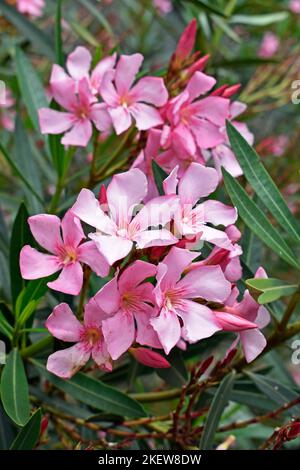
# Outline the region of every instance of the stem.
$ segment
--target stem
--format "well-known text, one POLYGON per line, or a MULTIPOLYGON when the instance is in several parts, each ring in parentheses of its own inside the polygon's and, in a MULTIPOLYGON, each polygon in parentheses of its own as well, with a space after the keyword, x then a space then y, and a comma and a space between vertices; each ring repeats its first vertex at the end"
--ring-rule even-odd
POLYGON ((134 126, 128 129, 123 138, 120 142, 118 146, 116 148, 111 157, 99 170, 98 175, 102 175, 118 157, 121 151, 127 142, 134 130, 134 126))
POLYGON ((88 183, 87 187, 89 188, 93 187, 97 171, 96 170, 96 166, 98 153, 99 147, 99 133, 98 131, 94 131, 93 144, 93 152, 90 170, 90 174, 88 183))
POLYGON ((298 303, 300 299, 300 283, 297 290, 295 293, 294 293, 289 302, 286 309, 282 319, 278 327, 279 330, 285 330, 286 327, 298 303))
POLYGON ((81 290, 80 298, 79 301, 77 317, 80 319, 82 317, 83 313, 84 304, 87 293, 88 292, 89 282, 91 274, 91 269, 89 266, 85 265, 84 269, 84 273, 83 286, 81 290))
POLYGON ((53 337, 51 336, 47 336, 41 340, 25 348, 20 351, 22 357, 25 358, 31 357, 35 355, 44 349, 48 346, 53 342, 53 337))
POLYGON ((66 176, 73 156, 76 150, 76 147, 70 147, 66 155, 64 163, 64 169, 62 175, 59 176, 58 179, 55 192, 51 201, 49 208, 49 213, 55 213, 57 209, 60 200, 61 194, 64 188, 66 176))

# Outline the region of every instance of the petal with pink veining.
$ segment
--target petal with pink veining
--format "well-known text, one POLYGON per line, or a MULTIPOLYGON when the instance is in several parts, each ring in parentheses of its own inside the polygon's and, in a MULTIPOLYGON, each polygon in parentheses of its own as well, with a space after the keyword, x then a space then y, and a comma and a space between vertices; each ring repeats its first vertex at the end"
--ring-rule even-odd
POLYGON ((103 321, 103 332, 107 347, 109 353, 114 360, 118 359, 123 353, 125 353, 132 344, 135 338, 135 328, 133 315, 127 312, 119 311, 116 315, 103 321))
POLYGON ((157 317, 151 319, 150 322, 154 329, 157 333, 160 341, 166 354, 169 354, 172 348, 177 344, 180 339, 181 335, 181 328, 179 320, 175 312, 163 309, 157 317))
POLYGON ((208 200, 203 203, 203 207, 204 221, 210 223, 214 225, 220 225, 227 226, 235 223, 237 219, 237 211, 234 207, 226 205, 216 200, 208 200))
POLYGON ((104 312, 109 315, 115 314, 120 308, 120 294, 118 288, 118 284, 117 275, 112 279, 108 282, 98 291, 94 297, 95 301, 104 312))
POLYGON ((130 98, 135 102, 145 102, 151 104, 155 106, 160 107, 166 104, 168 97, 168 93, 164 83, 163 79, 159 77, 142 77, 138 82, 130 91, 130 98))
POLYGON ((107 106, 103 103, 96 103, 91 106, 90 114, 90 118, 93 122, 97 130, 104 132, 109 132, 112 126, 112 121, 110 115, 107 110, 107 106))
POLYGON ((119 59, 116 67, 115 80, 116 88, 119 95, 123 95, 127 93, 131 87, 133 83, 141 65, 143 61, 143 56, 138 53, 130 55, 122 55, 119 59))
POLYGON ((212 193, 216 188, 218 184, 218 177, 217 172, 213 168, 209 168, 197 163, 192 162, 182 177, 179 182, 178 189, 178 193, 180 197, 181 203, 186 204, 190 204, 194 205, 200 198, 205 197, 212 193))
POLYGON ((79 261, 88 265, 98 276, 105 277, 109 274, 110 267, 106 259, 97 247, 94 241, 90 241, 82 244, 77 248, 77 256, 79 261))
POLYGON ((242 345, 246 360, 248 363, 253 361, 264 349, 267 343, 266 339, 262 333, 257 329, 247 330, 240 333, 240 337, 242 345))
POLYGON ((122 106, 116 106, 118 107, 110 108, 109 106, 108 111, 109 113, 115 130, 117 135, 121 134, 122 133, 127 130, 131 126, 132 120, 129 110, 129 109, 122 106))
POLYGON ((49 356, 46 367, 48 371, 62 378, 66 379, 70 378, 82 368, 87 362, 90 356, 90 352, 86 351, 80 342, 72 347, 61 350, 54 353, 49 356))
POLYGON ((38 111, 39 123, 42 134, 59 134, 63 133, 68 130, 73 126, 74 122, 74 117, 72 114, 58 111, 47 108, 40 108, 38 111))
POLYGON ((140 232, 134 236, 133 240, 137 243, 138 250, 139 249, 147 248, 155 246, 166 246, 174 244, 178 242, 178 239, 172 235, 170 231, 165 229, 160 229, 156 230, 148 230, 140 232))
POLYGON ((215 78, 214 78, 199 71, 196 71, 190 80, 186 88, 187 92, 188 90, 190 102, 192 101, 199 96, 204 94, 208 92, 215 84, 216 82, 215 78))
POLYGON ((75 217, 73 213, 69 210, 62 219, 61 223, 64 245, 72 247, 77 247, 81 241, 85 239, 85 235, 82 228, 79 218, 75 217))
POLYGON ((83 326, 77 319, 70 308, 68 304, 62 303, 55 307, 53 311, 46 321, 45 326, 53 336, 63 341, 70 342, 76 342, 80 341, 81 335, 83 331, 83 326))
POLYGON ((37 279, 49 276, 60 270, 61 266, 59 260, 56 256, 49 255, 39 252, 28 245, 27 245, 22 248, 20 255, 20 268, 21 274, 24 279, 37 279))
POLYGON ((86 147, 90 140, 92 135, 92 125, 89 119, 82 119, 76 121, 73 125, 72 129, 64 135, 61 141, 62 145, 68 145, 86 147))
POLYGON ((182 334, 183 338, 192 343, 211 336, 218 331, 222 329, 214 317, 213 312, 209 308, 204 305, 198 304, 195 302, 186 300, 182 302, 182 307, 176 309, 177 314, 181 317, 183 321, 182 334))
POLYGON ((140 130, 147 130, 160 125, 163 124, 163 120, 158 110, 151 106, 147 104, 141 103, 135 103, 129 107, 129 112, 134 118, 136 122, 136 127, 140 130))
POLYGON ((37 214, 39 215, 32 216, 28 218, 28 222, 31 231, 34 237, 39 244, 44 248, 50 252, 56 254, 63 243, 62 241, 60 229, 61 229, 61 222, 58 216, 47 214, 37 214))
POLYGON ((72 53, 68 55, 66 66, 69 73, 75 80, 79 80, 84 77, 88 76, 89 71, 91 64, 92 58, 90 52, 84 47, 78 46, 72 53))
POLYGON ((83 279, 83 271, 81 266, 79 262, 75 262, 64 266, 62 271, 59 276, 55 281, 50 282, 47 284, 49 288, 68 294, 73 295, 78 295, 82 287, 83 279))
POLYGON ((148 262, 141 260, 137 260, 127 267, 120 276, 119 281, 119 286, 120 292, 125 292, 132 289, 142 283, 145 279, 156 275, 156 266, 148 262))
POLYGON ((124 238, 116 236, 105 235, 101 235, 97 233, 93 233, 88 236, 95 241, 96 245, 99 250, 104 256, 109 264, 112 265, 117 261, 126 257, 132 249, 133 243, 131 240, 124 238))

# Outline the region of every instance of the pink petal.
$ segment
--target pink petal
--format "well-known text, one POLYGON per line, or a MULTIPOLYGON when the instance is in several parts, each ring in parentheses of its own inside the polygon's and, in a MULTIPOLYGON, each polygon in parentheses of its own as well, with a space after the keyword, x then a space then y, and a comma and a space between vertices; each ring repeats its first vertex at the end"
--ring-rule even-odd
POLYGON ((60 230, 61 226, 61 222, 58 216, 47 214, 40 214, 38 215, 29 217, 28 222, 32 233, 37 242, 45 249, 52 253, 57 253, 59 248, 63 245, 60 230))
POLYGON ((72 113, 77 108, 78 102, 76 92, 76 83, 72 78, 68 78, 60 81, 51 82, 51 91, 54 98, 56 102, 66 109, 72 113))
POLYGON ((237 219, 237 210, 233 207, 224 204, 218 201, 214 200, 204 201, 203 206, 204 220, 214 225, 222 225, 227 226, 235 223, 237 219))
POLYGON ((196 151, 196 144, 195 139, 188 126, 184 124, 180 123, 176 127, 171 134, 172 142, 172 148, 182 159, 184 155, 185 156, 193 156, 196 151))
POLYGON ((177 285, 178 288, 186 290, 185 298, 203 298, 210 301, 223 303, 229 295, 231 291, 231 284, 226 280, 220 266, 201 266, 187 273, 184 278, 179 281, 177 285))
POLYGON ((224 271, 225 277, 231 282, 237 282, 242 276, 242 268, 241 263, 239 257, 235 257, 235 258, 230 259, 224 271))
POLYGON ((58 278, 54 281, 47 283, 48 287, 54 290, 68 294, 73 295, 78 295, 82 287, 83 279, 83 271, 81 266, 79 262, 76 262, 72 264, 65 265, 61 273, 58 278))
POLYGON ((260 307, 250 294, 248 290, 245 290, 243 299, 239 304, 235 305, 234 304, 234 309, 235 313, 241 316, 251 322, 255 322, 260 307))
POLYGON ((82 244, 77 248, 77 256, 79 261, 88 265, 98 276, 102 277, 106 277, 109 273, 110 267, 106 259, 98 249, 94 241, 90 241, 82 244))
POLYGON ((166 195, 172 195, 176 194, 177 187, 178 183, 178 176, 177 178, 178 170, 179 166, 177 165, 172 171, 169 175, 163 182, 163 188, 166 195))
POLYGON ((258 310, 257 316, 255 320, 256 323, 260 329, 264 328, 265 327, 270 323, 271 319, 270 315, 268 311, 265 307, 261 306, 260 306, 258 310))
POLYGON ((91 105, 91 104, 96 102, 98 100, 97 99, 92 92, 89 81, 87 77, 83 77, 78 83, 78 89, 77 93, 78 99, 78 105, 80 109, 83 109, 90 113, 91 105))
POLYGON ((119 288, 121 293, 132 289, 142 283, 145 279, 156 275, 156 266, 150 263, 141 260, 137 260, 125 269, 120 276, 119 281, 119 288))
POLYGON ((27 245, 22 248, 20 255, 20 268, 21 274, 24 279, 37 279, 48 276, 53 274, 61 269, 60 263, 57 257, 41 253, 27 245))
POLYGON ((69 80, 70 80, 70 78, 63 68, 60 66, 56 64, 55 63, 52 67, 50 80, 50 84, 53 86, 54 83, 58 81, 69 80))
POLYGON ((88 76, 89 71, 91 64, 92 58, 90 52, 85 47, 79 46, 68 56, 66 65, 69 73, 75 80, 79 80, 84 77, 88 76))
POLYGON ((120 311, 115 315, 108 319, 103 321, 103 332, 107 347, 109 353, 114 360, 118 359, 123 353, 127 351, 132 344, 134 340, 135 336, 135 329, 133 315, 125 312, 120 311))
POLYGON ((150 200, 146 204, 134 218, 130 224, 130 229, 131 233, 135 234, 150 227, 156 227, 160 225, 164 227, 173 217, 178 210, 179 202, 179 197, 172 195, 168 196, 160 196, 150 200))
POLYGON ((126 172, 114 175, 107 189, 107 199, 110 210, 117 225, 121 228, 127 225, 131 218, 134 206, 138 204, 143 200, 147 193, 147 179, 143 172, 138 169, 132 169, 126 172))
POLYGON ((161 229, 157 230, 152 230, 144 231, 139 233, 134 236, 134 240, 137 244, 137 248, 140 249, 148 248, 154 246, 166 246, 174 244, 178 242, 178 239, 171 234, 172 233, 165 229, 161 229))
POLYGON ((62 303, 55 307, 53 311, 46 321, 45 326, 53 336, 63 341, 70 342, 76 342, 80 341, 81 335, 83 331, 82 325, 77 319, 70 308, 68 304, 62 303))
POLYGON ((231 149, 225 145, 221 144, 216 147, 216 148, 212 150, 212 154, 215 166, 221 180, 222 174, 221 168, 224 167, 233 177, 237 177, 243 174, 242 170, 231 149))
POLYGON ((214 313, 220 325, 221 325, 223 330, 228 331, 241 331, 246 329, 250 329, 257 328, 256 324, 249 321, 240 316, 231 314, 226 312, 221 312, 215 311, 214 313))
POLYGON ((191 163, 180 180, 178 187, 178 192, 180 199, 183 204, 192 204, 193 207, 199 199, 207 196, 213 192, 216 188, 218 184, 218 177, 217 172, 213 168, 209 168, 197 163, 191 163))
POLYGON ((117 274, 115 277, 105 284, 96 294, 94 298, 100 309, 104 311, 105 313, 110 315, 115 313, 119 310, 120 306, 120 294, 118 289, 118 285, 117 274))
POLYGON ((76 201, 71 210, 76 216, 84 222, 102 232, 111 234, 115 232, 116 228, 114 223, 112 221, 102 210, 98 201, 92 191, 86 189, 82 189, 78 196, 76 201))
POLYGON ((77 217, 75 217, 73 213, 69 210, 65 215, 62 220, 61 224, 63 236, 64 245, 76 248, 85 237, 80 221, 77 217))
POLYGON ((84 311, 84 325, 87 327, 95 327, 100 328, 103 320, 107 318, 108 318, 108 314, 101 309, 99 305, 95 299, 95 297, 92 297, 85 306, 84 311))
POLYGON ((206 93, 215 85, 216 81, 214 78, 199 71, 196 71, 190 80, 186 88, 187 92, 188 90, 190 102, 192 101, 199 96, 204 94, 206 93))
POLYGON ((90 113, 90 118, 93 122, 97 130, 104 132, 109 132, 111 128, 112 124, 111 118, 110 115, 107 110, 107 106, 103 103, 97 103, 93 105, 92 105, 90 113))
POLYGON ((86 147, 89 142, 92 135, 92 126, 91 122, 87 119, 82 119, 75 122, 71 130, 65 134, 61 141, 62 145, 68 145, 86 147))
POLYGON ((264 349, 267 343, 267 342, 263 334, 257 329, 247 330, 240 333, 240 337, 242 345, 246 360, 248 363, 253 361, 264 349))
POLYGON ((130 98, 135 102, 145 102, 151 104, 155 106, 160 107, 166 104, 168 97, 168 93, 164 83, 163 79, 158 77, 142 77, 138 82, 130 91, 130 98))
POLYGON ((154 329, 157 333, 160 341, 166 354, 169 354, 170 350, 177 344, 180 339, 181 335, 181 329, 179 320, 175 312, 163 309, 158 317, 150 319, 150 322, 154 329))
POLYGON ((203 119, 199 118, 193 117, 192 122, 190 126, 196 139, 198 146, 203 149, 207 149, 212 148, 224 142, 224 137, 219 127, 203 119))
POLYGON ((104 341, 104 340, 97 342, 97 344, 93 347, 92 352, 92 357, 93 359, 100 368, 101 369, 107 372, 111 372, 112 370, 112 363, 111 358, 108 352, 107 347, 104 341))
POLYGON ((188 250, 175 247, 173 246, 162 262, 167 267, 167 271, 162 282, 162 289, 166 289, 171 286, 173 286, 179 281, 184 270, 191 264, 193 260, 199 256, 199 253, 195 252, 192 252, 188 250))
POLYGON ((108 108, 108 111, 111 117, 113 125, 117 135, 118 135, 127 130, 131 125, 132 121, 130 113, 128 109, 122 106, 118 106, 114 108, 108 108))
POLYGON ((154 329, 150 322, 152 316, 153 308, 149 306, 148 312, 139 312, 135 315, 135 319, 137 327, 137 333, 136 340, 139 344, 148 346, 156 348, 163 348, 159 340, 157 333, 154 329))
POLYGON ((130 55, 122 55, 119 59, 116 67, 115 80, 116 88, 119 95, 123 95, 127 93, 131 87, 133 83, 141 65, 143 61, 143 56, 138 53, 130 55))
POLYGON ((47 108, 42 108, 38 110, 39 119, 39 123, 42 134, 59 134, 63 133, 71 128, 74 122, 74 118, 72 114, 58 111, 47 108))
POLYGON ((163 120, 158 110, 146 104, 142 103, 137 103, 130 106, 129 109, 130 113, 135 119, 136 123, 136 127, 140 130, 147 130, 153 127, 159 126, 159 125, 163 124, 163 120))
POLYGON ((192 104, 189 109, 195 113, 199 117, 204 118, 210 121, 218 126, 224 126, 226 121, 229 117, 229 108, 230 100, 220 97, 211 96, 200 100, 192 104))
POLYGON ((218 331, 222 329, 214 317, 214 315, 211 310, 207 307, 196 303, 191 301, 185 300, 182 304, 184 308, 177 309, 177 314, 182 318, 184 327, 182 328, 183 338, 192 343, 211 336, 218 331))
POLYGON ((104 256, 109 264, 112 265, 117 261, 127 256, 131 250, 133 245, 132 241, 122 237, 106 235, 101 235, 97 233, 94 233, 89 236, 94 240, 98 249, 104 256))
POLYGON ((117 93, 113 84, 114 75, 115 75, 114 71, 110 71, 106 73, 105 74, 102 80, 101 87, 99 88, 99 92, 101 96, 106 104, 113 107, 117 107, 119 105, 120 101, 119 96, 117 93))
POLYGON ((111 56, 106 57, 99 62, 94 69, 91 76, 91 83, 94 89, 98 92, 99 92, 100 87, 101 87, 104 76, 108 71, 112 70, 115 64, 116 60, 116 53, 115 53, 111 56))
POLYGON ((218 230, 208 226, 204 225, 199 229, 201 233, 201 240, 203 240, 213 244, 219 247, 224 248, 228 250, 232 250, 232 245, 230 240, 227 235, 224 231, 218 230))
POLYGON ((49 356, 46 367, 48 371, 62 378, 67 379, 71 378, 74 374, 78 372, 87 362, 90 356, 90 353, 84 349, 80 343, 69 348, 55 352, 49 356))

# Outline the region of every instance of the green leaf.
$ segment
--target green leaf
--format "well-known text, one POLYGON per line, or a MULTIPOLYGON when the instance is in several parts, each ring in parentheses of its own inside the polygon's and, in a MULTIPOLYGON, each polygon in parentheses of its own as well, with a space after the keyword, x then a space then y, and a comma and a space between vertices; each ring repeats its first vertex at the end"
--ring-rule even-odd
POLYGON ((13 441, 15 434, 12 422, 7 415, 3 409, 3 408, 0 404, 0 450, 8 450, 12 441, 13 441))
POLYGON ((230 395, 232 390, 235 377, 235 370, 223 378, 215 394, 208 412, 200 442, 200 450, 209 450, 213 448, 214 438, 216 432, 223 412, 228 403, 230 395))
POLYGON ((76 0, 89 11, 95 19, 97 19, 101 26, 108 32, 110 36, 114 36, 113 30, 112 29, 109 23, 101 12, 100 9, 93 5, 91 1, 89 0, 76 0))
POLYGON ((298 285, 296 284, 292 285, 286 282, 279 279, 271 278, 264 279, 262 278, 253 278, 246 280, 246 286, 248 286, 251 293, 256 299, 258 295, 258 301, 260 304, 264 304, 272 302, 286 296, 290 296, 297 291, 298 285))
POLYGON ((17 300, 15 309, 16 311, 16 315, 18 316, 30 302, 35 301, 37 305, 38 303, 44 296, 48 290, 47 283, 56 276, 48 276, 50 277, 29 281, 26 287, 22 291, 19 295, 17 300))
POLYGON ((276 12, 276 13, 256 15, 250 14, 252 15, 233 15, 229 20, 230 23, 235 24, 243 24, 253 26, 266 26, 274 23, 281 22, 288 18, 289 14, 288 12, 276 12))
POLYGON ((178 349, 174 349, 167 357, 167 359, 171 365, 171 368, 165 369, 157 369, 156 372, 165 382, 175 387, 183 386, 187 383, 188 377, 188 372, 184 361, 181 353, 178 349))
POLYGON ((40 129, 38 115, 38 109, 45 107, 48 108, 48 102, 45 95, 44 88, 40 79, 29 60, 21 50, 17 48, 15 57, 16 63, 16 73, 23 100, 25 104, 34 127, 37 132, 40 133, 40 129))
POLYGON ((17 424, 21 426, 25 425, 29 418, 30 408, 29 400, 28 385, 22 360, 17 349, 13 349, 7 357, 7 361, 4 367, 1 379, 1 397, 4 408, 9 417, 17 424))
POLYGON ((40 195, 36 192, 34 188, 31 184, 24 176, 21 169, 19 168, 15 162, 10 156, 7 151, 1 143, 0 144, 0 151, 7 162, 13 170, 17 175, 18 177, 24 184, 40 203, 43 204, 43 200, 40 195))
POLYGON ((155 182, 159 193, 159 195, 164 195, 163 182, 168 176, 168 174, 158 165, 154 159, 152 161, 152 169, 154 177, 155 182))
POLYGON ((4 305, 1 301, 0 306, 0 331, 3 335, 7 337, 11 340, 12 338, 13 332, 13 328, 8 321, 2 311, 3 305, 4 305))
POLYGON ((231 39, 237 43, 241 43, 241 39, 240 38, 232 28, 227 24, 225 20, 220 17, 221 16, 212 15, 212 19, 215 24, 231 39))
POLYGON ((31 233, 27 222, 29 215, 25 206, 24 203, 21 203, 13 225, 12 232, 10 248, 10 267, 11 287, 13 303, 15 303, 19 294, 25 286, 25 282, 22 277, 20 271, 19 262, 20 252, 24 245, 30 244, 34 244, 34 240, 31 233))
POLYGON ((233 205, 237 208, 239 215, 254 233, 271 249, 289 264, 298 269, 300 269, 297 259, 284 240, 273 226, 264 213, 253 201, 237 181, 223 168, 222 170, 226 189, 232 201, 233 205))
POLYGON ((33 47, 35 47, 37 52, 45 55, 54 62, 55 58, 54 49, 51 43, 51 38, 49 37, 43 32, 36 27, 32 22, 27 19, 25 15, 18 12, 16 8, 8 5, 4 0, 0 0, 0 10, 8 21, 14 24, 14 25, 31 43, 33 47))
POLYGON ((132 417, 143 417, 147 415, 143 407, 137 402, 128 396, 112 387, 106 385, 101 382, 82 373, 78 373, 73 377, 67 381, 60 378, 48 372, 44 366, 39 362, 35 360, 31 360, 31 361, 41 374, 53 383, 58 388, 81 402, 86 404, 96 409, 123 416, 132 417))
POLYGON ((69 21, 69 24, 75 33, 82 39, 92 46, 98 48, 100 44, 93 34, 87 29, 77 22, 73 21, 69 21))
POLYGON ((56 3, 56 8, 55 29, 55 45, 56 59, 56 63, 61 66, 65 65, 64 64, 64 58, 62 40, 62 0, 57 0, 56 3))
POLYGON ((42 414, 39 408, 31 417, 27 424, 23 427, 16 437, 11 446, 9 450, 30 450, 34 448, 38 441, 40 435, 42 414))
POLYGON ((226 18, 227 17, 226 13, 216 6, 215 7, 215 2, 212 2, 208 0, 184 0, 183 3, 191 3, 201 8, 209 13, 213 13, 215 14, 226 18))
MULTIPOLYGON (((246 375, 250 378, 260 391, 266 395, 270 399, 279 406, 283 405, 298 398, 300 393, 297 393, 286 386, 270 378, 265 377, 251 372, 247 372, 246 375)), ((300 405, 297 405, 291 409, 286 411, 290 416, 295 417, 300 416, 300 405)))
POLYGON ((300 228, 294 218, 276 185, 261 162, 257 153, 247 142, 230 122, 227 122, 227 131, 231 146, 246 178, 262 202, 275 218, 284 230, 300 244, 300 228))

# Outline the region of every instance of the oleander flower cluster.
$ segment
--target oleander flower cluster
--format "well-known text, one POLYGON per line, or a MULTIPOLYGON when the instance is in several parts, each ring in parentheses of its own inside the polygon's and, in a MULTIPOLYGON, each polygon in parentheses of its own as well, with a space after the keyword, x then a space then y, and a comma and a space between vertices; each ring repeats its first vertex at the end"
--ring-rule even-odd
MULTIPOLYGON (((67 58, 66 69, 53 64, 50 80, 50 94, 58 106, 39 109, 40 128, 43 134, 60 134, 63 146, 87 148, 94 134, 102 141, 112 135, 120 136, 135 132, 138 150, 126 171, 114 174, 109 183, 102 186, 99 194, 87 188, 81 189, 75 202, 62 218, 51 214, 32 215, 28 221, 32 234, 40 248, 24 246, 20 256, 20 269, 24 279, 36 279, 51 276, 48 287, 56 291, 74 296, 81 295, 91 274, 101 281, 101 288, 85 302, 83 318, 78 318, 66 302, 57 305, 45 323, 47 328, 55 338, 72 345, 49 355, 47 369, 62 378, 69 378, 92 359, 100 369, 111 372, 114 362, 128 352, 149 367, 168 367, 168 353, 175 348, 186 349, 188 345, 210 337, 218 332, 233 332, 237 336, 231 348, 241 346, 248 362, 254 360, 266 346, 266 340, 261 330, 269 323, 269 315, 264 307, 258 305, 247 290, 240 294, 237 285, 242 276, 240 239, 241 234, 236 226, 237 210, 215 198, 222 179, 221 167, 225 167, 233 176, 241 175, 242 171, 230 147, 225 126, 226 120, 230 120, 250 143, 254 138, 245 124, 236 120, 246 107, 231 97, 239 90, 239 85, 217 87, 215 78, 203 72, 209 57, 193 53, 197 23, 193 20, 184 32, 171 59, 168 71, 164 77, 144 75, 141 69, 143 57, 140 53, 119 56, 115 53, 94 65, 92 56, 86 48, 79 46, 67 58), (159 184, 153 169, 154 161, 163 175, 159 184)), ((266 277, 264 270, 259 268, 256 277, 266 277)))

